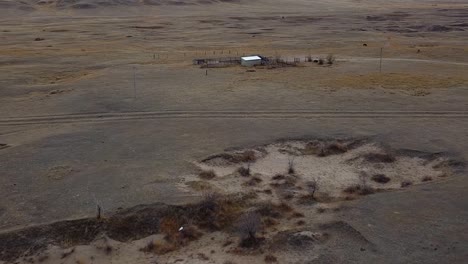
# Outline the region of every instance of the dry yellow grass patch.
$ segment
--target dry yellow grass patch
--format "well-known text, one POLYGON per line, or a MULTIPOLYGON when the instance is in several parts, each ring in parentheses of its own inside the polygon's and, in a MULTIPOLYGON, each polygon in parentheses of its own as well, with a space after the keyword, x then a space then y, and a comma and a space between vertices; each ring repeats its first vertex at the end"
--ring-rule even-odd
POLYGON ((375 88, 398 89, 408 90, 419 89, 446 88, 454 87, 468 84, 468 78, 462 77, 440 77, 428 75, 401 73, 369 73, 371 74, 359 75, 347 75, 331 80, 324 81, 324 86, 336 88, 359 88, 370 89, 375 88))

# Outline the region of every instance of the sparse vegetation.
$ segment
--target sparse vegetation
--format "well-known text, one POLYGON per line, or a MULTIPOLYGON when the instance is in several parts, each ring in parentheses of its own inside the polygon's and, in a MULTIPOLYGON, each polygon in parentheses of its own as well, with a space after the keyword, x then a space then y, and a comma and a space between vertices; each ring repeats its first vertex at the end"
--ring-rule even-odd
POLYGON ((210 180, 216 177, 216 172, 215 174, 214 170, 209 170, 207 171, 203 171, 199 173, 199 176, 201 179, 210 180))
POLYGON ((352 194, 367 195, 375 193, 375 190, 367 184, 367 174, 364 172, 362 172, 359 177, 360 183, 355 185, 350 186, 345 189, 344 190, 345 193, 352 194))
POLYGON ((323 142, 321 141, 315 140, 307 143, 302 151, 303 155, 315 155, 320 157, 324 157, 332 155, 340 154, 344 153, 348 151, 348 149, 347 145, 341 142, 337 141, 327 141, 323 142))
POLYGON ((209 163, 215 160, 222 160, 227 162, 231 164, 248 163, 250 163, 256 161, 257 159, 256 155, 254 150, 248 150, 238 153, 225 153, 214 155, 202 160, 203 163, 209 163))

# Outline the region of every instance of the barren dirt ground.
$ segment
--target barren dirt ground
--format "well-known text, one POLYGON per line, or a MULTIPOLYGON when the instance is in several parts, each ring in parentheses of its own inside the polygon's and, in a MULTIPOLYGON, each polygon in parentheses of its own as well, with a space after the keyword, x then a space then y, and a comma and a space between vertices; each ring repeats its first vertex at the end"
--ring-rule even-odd
MULTIPOLYGON (((307 1, 303 0, 211 1, 0 1, 0 262, 87 263, 406 263, 466 263, 468 257, 468 180, 461 164, 468 158, 468 4, 464 1, 387 1, 347 0, 307 1), (261 231, 265 241, 257 248, 245 250, 238 245, 238 237, 230 228, 204 229, 202 222, 194 221, 204 236, 161 253, 161 248, 144 250, 149 241, 166 241, 171 247, 170 232, 142 232, 134 236, 112 233, 107 237, 89 235, 80 239, 50 235, 49 223, 73 219, 95 219, 98 205, 104 219, 138 205, 159 203, 181 206, 185 218, 185 204, 201 201, 211 187, 224 195, 248 190, 258 194, 239 205, 243 211, 269 200, 280 204, 285 198, 292 208, 261 231), (394 162, 377 166, 349 161, 359 150, 346 146, 345 155, 334 157, 296 156, 297 148, 288 145, 286 154, 275 148, 255 163, 205 165, 201 160, 234 148, 247 150, 278 143, 280 139, 311 140, 325 138, 332 140, 363 138, 384 148, 436 155, 451 161, 448 172, 420 157, 397 154, 394 162), (286 59, 336 56, 333 66, 302 62, 296 67, 247 69, 239 66, 203 69, 192 64, 194 58, 236 56, 254 54, 286 59), (294 202, 304 190, 296 190, 286 199, 285 191, 273 190, 271 200, 265 189, 294 155, 298 167, 295 186, 307 187, 307 181, 316 180, 327 194, 316 196, 313 205, 294 202), (377 174, 380 169, 392 179, 386 188, 372 181, 376 193, 363 196, 342 191, 358 181, 360 173, 377 174), (246 183, 234 170, 250 166, 262 183, 246 183), (199 180, 199 169, 216 171, 216 178, 199 180), (403 188, 402 181, 413 183, 403 188), (381 47, 383 57, 380 71, 381 47)), ((114 230, 113 223, 99 223, 97 230, 114 230)), ((269 218, 261 215, 264 226, 269 218)))

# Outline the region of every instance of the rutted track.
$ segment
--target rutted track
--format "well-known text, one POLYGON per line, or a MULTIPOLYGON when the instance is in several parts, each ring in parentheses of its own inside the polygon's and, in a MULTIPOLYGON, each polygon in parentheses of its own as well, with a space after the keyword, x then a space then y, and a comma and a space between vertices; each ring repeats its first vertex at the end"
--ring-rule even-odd
POLYGON ((325 118, 468 118, 468 111, 324 111, 302 110, 267 110, 263 111, 165 111, 143 112, 100 113, 73 114, 38 116, 14 117, 0 119, 0 126, 34 125, 39 124, 58 124, 65 123, 98 122, 114 122, 138 120, 165 119, 191 119, 202 118, 225 119, 298 119, 325 118))

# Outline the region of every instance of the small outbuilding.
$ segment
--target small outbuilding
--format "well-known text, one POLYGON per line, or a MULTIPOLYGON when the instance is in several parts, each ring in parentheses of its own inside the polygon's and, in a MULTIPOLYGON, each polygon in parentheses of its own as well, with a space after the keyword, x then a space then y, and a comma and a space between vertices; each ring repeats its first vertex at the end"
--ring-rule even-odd
POLYGON ((251 67, 257 65, 261 65, 262 63, 262 58, 259 56, 248 56, 244 57, 241 57, 241 64, 242 66, 251 67))

